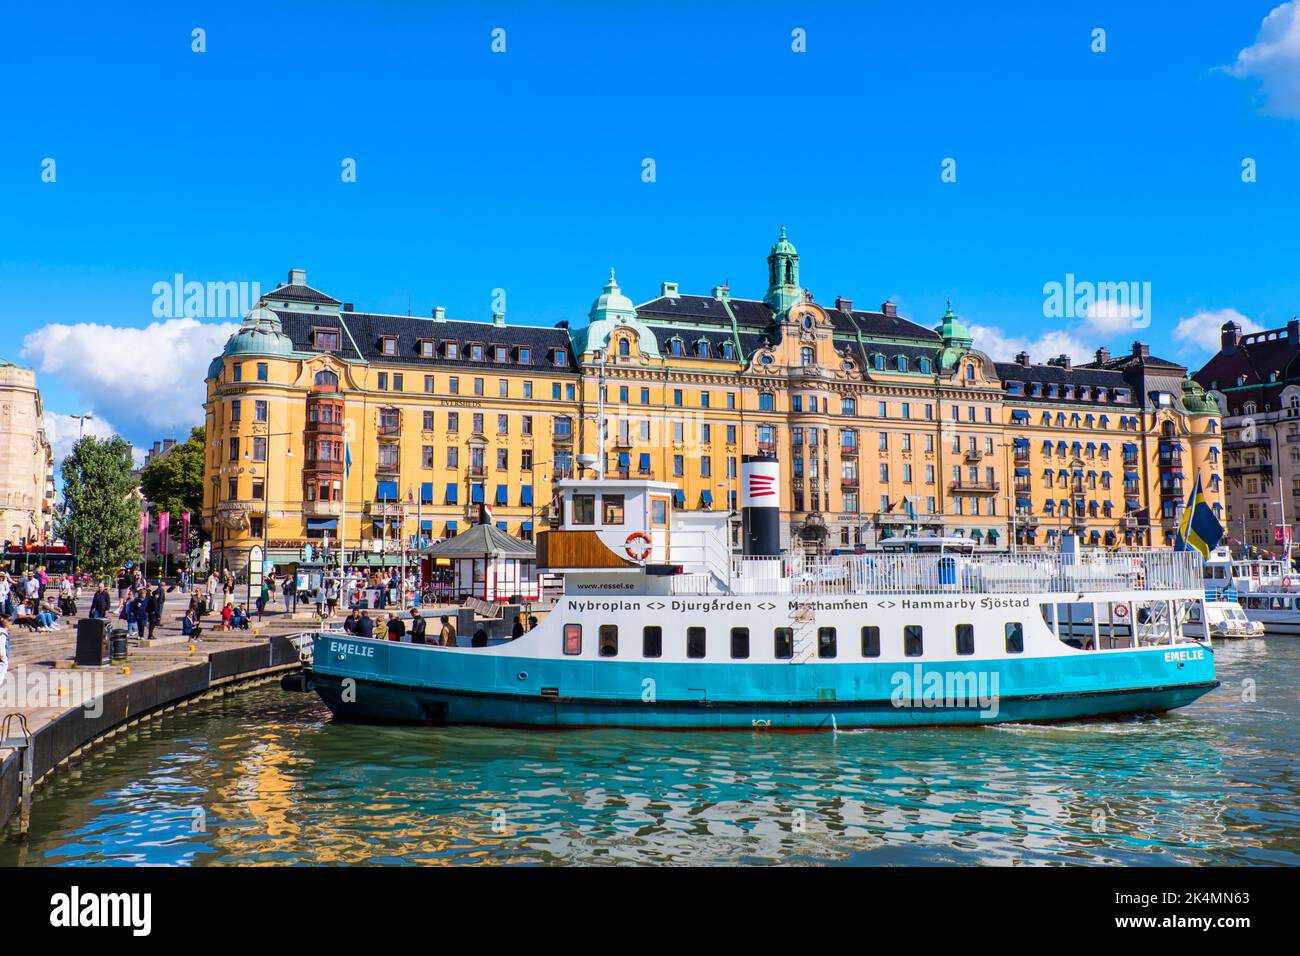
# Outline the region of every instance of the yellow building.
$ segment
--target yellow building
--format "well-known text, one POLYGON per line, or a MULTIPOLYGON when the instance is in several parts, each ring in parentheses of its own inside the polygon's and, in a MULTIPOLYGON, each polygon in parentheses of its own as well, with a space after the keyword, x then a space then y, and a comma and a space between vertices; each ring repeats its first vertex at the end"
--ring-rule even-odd
POLYGON ((300 269, 260 302, 209 369, 207 413, 209 444, 205 510, 214 523, 216 560, 240 568, 265 535, 274 561, 294 560, 307 542, 338 544, 340 517, 347 549, 390 564, 399 561, 400 541, 444 538, 476 519, 480 502, 491 505, 497 525, 526 540, 549 516, 552 479, 597 470, 603 444, 606 473, 676 482, 679 509, 735 509, 742 456, 770 453, 783 462, 782 545, 818 550, 865 545, 905 532, 960 534, 987 548, 1047 544, 1068 528, 1094 544, 1171 543, 1172 522, 1197 469, 1212 503, 1220 503, 1218 409, 1176 364, 1151 357, 1140 343, 1129 356, 1070 367, 1068 361, 996 363, 978 350, 951 307, 933 329, 905 320, 888 301, 877 311, 856 310, 844 296, 822 306, 799 283, 799 256, 783 232, 768 256, 768 287, 763 299, 737 299, 724 284, 707 295, 685 295, 670 281, 650 300, 635 306, 612 276, 582 322, 553 328, 450 320, 437 308, 428 318, 362 313, 310 287, 300 269), (351 470, 344 481, 343 435, 350 435, 351 470))

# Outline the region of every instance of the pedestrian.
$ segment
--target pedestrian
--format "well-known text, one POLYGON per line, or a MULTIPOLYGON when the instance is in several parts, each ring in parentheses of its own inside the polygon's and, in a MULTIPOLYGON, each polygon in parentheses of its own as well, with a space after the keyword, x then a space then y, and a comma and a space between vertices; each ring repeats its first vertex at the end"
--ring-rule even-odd
POLYGON ((282 584, 282 593, 285 612, 290 612, 291 597, 294 589, 294 584, 293 577, 287 575, 282 584))
POLYGON ((373 638, 374 622, 365 611, 361 611, 359 619, 357 623, 357 636, 364 638, 373 638))
POLYGON ((511 635, 511 640, 515 640, 521 637, 524 633, 524 627, 523 618, 521 615, 517 615, 512 626, 511 635))
POLYGON ((101 583, 92 598, 89 616, 93 619, 102 619, 106 618, 110 605, 110 597, 107 589, 105 585, 101 583))
POLYGON ((260 617, 263 614, 271 598, 271 587, 269 582, 264 577, 257 602, 257 609, 260 617))
POLYGON ((10 664, 10 641, 9 628, 12 622, 8 614, 0 614, 0 688, 4 684, 10 664))
POLYGON ((389 612, 386 628, 388 641, 396 641, 409 642, 409 638, 406 637, 406 630, 404 622, 398 618, 396 612, 389 612))
POLYGON ((223 623, 223 630, 230 631, 233 617, 233 611, 230 603, 226 603, 222 605, 221 616, 223 623))
POLYGON ((160 584, 156 590, 148 592, 145 601, 145 610, 149 640, 153 640, 155 629, 161 618, 162 606, 162 588, 160 584))
POLYGON ((485 629, 480 627, 475 632, 471 640, 471 647, 484 647, 488 646, 488 635, 485 629))
POLYGON ((327 616, 331 620, 338 604, 339 596, 339 583, 336 578, 330 577, 326 584, 326 594, 327 616))
POLYGON ((440 645, 448 647, 453 647, 457 646, 457 636, 455 627, 450 621, 449 616, 442 616, 440 619, 441 624, 440 637, 440 645))
POLYGON ((419 607, 414 607, 411 612, 411 617, 410 632, 412 643, 419 644, 426 644, 426 630, 427 622, 421 615, 419 607))

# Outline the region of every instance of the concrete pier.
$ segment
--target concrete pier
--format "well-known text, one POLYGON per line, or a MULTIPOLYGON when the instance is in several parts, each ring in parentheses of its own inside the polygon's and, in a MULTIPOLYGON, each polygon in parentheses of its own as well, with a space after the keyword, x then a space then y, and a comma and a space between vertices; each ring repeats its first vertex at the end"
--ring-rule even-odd
MULTIPOLYGON (((180 706, 233 684, 299 668, 297 649, 285 636, 316 629, 312 613, 269 613, 258 630, 222 632, 210 626, 220 618, 205 615, 203 638, 194 642, 179 633, 186 602, 178 595, 165 606, 164 618, 152 641, 131 641, 127 661, 98 667, 73 665, 77 621, 64 617, 61 630, 49 633, 12 629, 10 672, 0 690, 0 725, 7 724, 10 733, 17 736, 22 715, 31 734, 31 770, 34 787, 61 765, 77 759, 99 742, 153 714, 180 706)), ((0 749, 0 828, 5 827, 22 806, 23 753, 15 749, 0 749)), ((88 595, 80 602, 83 610, 90 600, 88 595)))

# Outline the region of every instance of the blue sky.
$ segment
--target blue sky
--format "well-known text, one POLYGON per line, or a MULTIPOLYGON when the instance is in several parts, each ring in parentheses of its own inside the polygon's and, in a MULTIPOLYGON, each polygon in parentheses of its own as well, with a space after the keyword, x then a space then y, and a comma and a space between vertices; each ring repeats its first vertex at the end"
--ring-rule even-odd
POLYGON ((202 374, 231 321, 155 319, 153 285, 178 273, 193 281, 258 281, 266 291, 299 266, 313 285, 365 309, 488 318, 493 288, 505 288, 510 322, 550 323, 583 317, 612 265, 634 301, 650 298, 664 279, 699 293, 728 278, 736 296, 762 296, 766 254, 782 222, 801 253, 802 281, 822 303, 844 294, 864 308, 893 297, 904 315, 932 326, 948 298, 997 358, 1027 344, 1036 358, 1147 339, 1156 353, 1198 365, 1224 316, 1274 328, 1299 311, 1300 19, 1291 3, 1241 1, 1211 5, 1120 3, 989 5, 933 3, 795 4, 166 4, 132 13, 98 4, 0 6, 0 318, 7 333, 0 355, 35 366, 52 417, 88 409, 141 446, 198 423, 202 374), (1150 325, 1044 318, 1043 285, 1071 274, 1083 280, 1151 282, 1150 325), (1258 181, 1242 183, 1241 162, 1255 159, 1258 181), (492 53, 492 29, 505 29, 506 53, 492 53), (206 30, 206 53, 191 52, 193 29, 206 30), (956 160, 957 182, 940 181, 944 159, 956 160), (357 182, 341 181, 343 159, 356 160, 357 182), (806 53, 792 51, 794 29, 806 30, 806 53), (1105 53, 1092 52, 1094 28, 1105 29, 1105 53), (642 182, 643 159, 655 160, 655 182, 642 182), (55 160, 55 182, 42 182, 44 159, 55 160))

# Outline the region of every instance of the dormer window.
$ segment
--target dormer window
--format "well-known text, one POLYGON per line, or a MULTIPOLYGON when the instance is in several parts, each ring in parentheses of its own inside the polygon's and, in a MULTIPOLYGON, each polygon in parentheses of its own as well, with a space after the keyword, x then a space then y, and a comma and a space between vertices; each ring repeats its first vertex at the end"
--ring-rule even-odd
POLYGON ((470 361, 481 362, 484 356, 484 348, 482 344, 478 343, 471 343, 469 346, 469 352, 468 357, 470 361))
POLYGON ((918 365, 919 371, 925 374, 929 374, 931 372, 932 366, 930 359, 922 357, 918 361, 918 365))
POLYGON ((699 340, 695 346, 695 353, 696 357, 705 358, 711 357, 710 347, 706 340, 699 340))
POLYGON ((460 354, 459 347, 459 343, 450 341, 443 342, 443 354, 445 359, 458 359, 460 354))
POLYGON ((872 356, 872 362, 873 368, 877 371, 885 371, 885 357, 881 354, 877 353, 872 356))
POLYGON ((723 343, 720 350, 722 359, 735 359, 735 349, 733 343, 728 341, 723 343))
POLYGON ((630 339, 626 336, 619 336, 617 344, 617 354, 621 357, 626 357, 630 356, 630 339))
POLYGON ((518 364, 531 364, 531 348, 522 346, 517 348, 516 353, 516 360, 518 364))
POLYGON ((314 348, 319 351, 338 351, 340 348, 340 334, 338 330, 330 329, 316 329, 313 334, 314 348))
POLYGON ((902 355, 895 356, 895 366, 898 372, 907 372, 909 369, 909 365, 907 357, 902 355))
POLYGON ((503 363, 508 361, 508 351, 505 345, 496 345, 492 347, 493 362, 503 363))
POLYGON ((555 349, 552 353, 552 361, 555 366, 567 366, 567 354, 565 350, 561 349, 555 349))
POLYGON ((381 339, 381 353, 386 356, 396 356, 398 352, 398 341, 396 336, 383 336, 381 339))
POLYGON ((670 355, 677 356, 682 356, 684 352, 683 341, 679 338, 670 339, 669 348, 670 355))
POLYGON ((424 358, 434 358, 436 354, 436 347, 434 341, 425 339, 419 340, 419 348, 420 356, 424 358))

